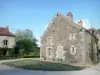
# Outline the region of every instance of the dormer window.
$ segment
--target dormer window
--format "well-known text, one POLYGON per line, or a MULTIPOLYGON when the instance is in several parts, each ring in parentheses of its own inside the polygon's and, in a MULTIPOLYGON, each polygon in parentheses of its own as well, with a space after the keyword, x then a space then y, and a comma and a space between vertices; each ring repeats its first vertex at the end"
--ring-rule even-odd
POLYGON ((8 45, 8 40, 4 40, 4 45, 8 45))

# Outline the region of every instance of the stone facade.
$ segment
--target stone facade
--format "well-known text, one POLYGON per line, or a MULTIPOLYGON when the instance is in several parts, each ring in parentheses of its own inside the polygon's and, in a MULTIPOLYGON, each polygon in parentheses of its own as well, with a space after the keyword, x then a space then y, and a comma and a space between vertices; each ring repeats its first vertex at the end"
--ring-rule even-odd
MULTIPOLYGON (((92 57, 91 54, 89 58, 89 55, 88 54, 90 47, 89 45, 93 43, 94 45, 95 43, 97 47, 97 43, 98 39, 95 37, 82 26, 82 21, 80 20, 77 24, 73 22, 73 16, 70 11, 70 13, 66 14, 68 15, 66 16, 61 15, 63 14, 57 13, 51 22, 48 26, 41 38, 40 56, 41 60, 42 59, 54 61, 62 61, 68 63, 82 63, 84 64, 88 62, 89 60, 90 62, 88 63, 91 63, 90 59, 92 57), (93 39, 95 41, 91 42, 89 42, 93 39), (88 60, 87 58, 88 56, 88 60)), ((95 55, 96 59, 98 58, 95 55)), ((96 48, 93 49, 97 50, 96 48)), ((94 54, 93 57, 94 59, 94 54)))
POLYGON ((15 43, 15 36, 10 32, 8 27, 6 28, 0 27, 0 56, 5 55, 7 54, 8 50, 10 50, 14 49, 16 44, 15 43))
POLYGON ((10 48, 14 48, 15 46, 15 37, 7 36, 0 36, 0 48, 7 48, 5 47, 10 48), (7 45, 4 45, 4 40, 7 40, 7 45))

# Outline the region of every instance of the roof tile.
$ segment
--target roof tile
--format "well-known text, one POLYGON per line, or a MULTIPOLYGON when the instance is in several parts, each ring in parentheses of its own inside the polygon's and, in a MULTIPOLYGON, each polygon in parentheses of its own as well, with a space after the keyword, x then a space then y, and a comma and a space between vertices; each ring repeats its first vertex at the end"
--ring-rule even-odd
POLYGON ((8 30, 10 29, 6 28, 0 27, 0 36, 15 36, 8 30))

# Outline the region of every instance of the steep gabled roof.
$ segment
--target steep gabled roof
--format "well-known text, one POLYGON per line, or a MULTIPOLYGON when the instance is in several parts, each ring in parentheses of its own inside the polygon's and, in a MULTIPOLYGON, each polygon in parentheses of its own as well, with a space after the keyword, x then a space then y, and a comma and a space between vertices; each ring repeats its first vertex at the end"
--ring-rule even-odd
POLYGON ((42 38, 50 27, 52 26, 52 24, 56 18, 59 13, 56 13, 56 14, 53 18, 52 20, 47 27, 44 32, 40 38, 42 38))
POLYGON ((88 30, 84 28, 85 30, 86 31, 92 36, 98 40, 100 40, 95 36, 97 35, 95 35, 88 30))
POLYGON ((97 39, 97 37, 95 36, 86 29, 82 26, 77 24, 78 23, 76 23, 72 21, 70 21, 70 19, 66 16, 63 15, 58 12, 57 12, 53 19, 48 26, 41 37, 42 38, 50 27, 53 25, 51 24, 55 22, 54 21, 57 17, 58 15, 62 17, 68 22, 71 23, 69 24, 76 28, 80 30, 83 29, 85 29, 85 31, 86 31, 92 36, 97 39))
POLYGON ((66 16, 62 15, 61 13, 57 12, 55 16, 53 18, 49 25, 48 25, 46 29, 42 35, 41 38, 45 35, 49 28, 51 27, 58 15, 63 18, 73 26, 76 28, 81 29, 82 29, 82 26, 79 25, 72 21, 71 23, 70 19, 66 16))
POLYGON ((10 32, 8 28, 6 28, 0 27, 0 36, 10 36, 14 37, 14 35, 10 32))

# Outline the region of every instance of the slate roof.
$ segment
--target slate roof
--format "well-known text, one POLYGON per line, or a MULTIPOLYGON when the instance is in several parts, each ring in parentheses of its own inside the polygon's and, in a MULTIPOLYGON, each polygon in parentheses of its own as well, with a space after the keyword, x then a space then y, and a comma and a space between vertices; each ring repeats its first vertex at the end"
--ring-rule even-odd
POLYGON ((0 27, 0 36, 10 36, 14 37, 14 35, 10 32, 8 28, 6 28, 0 27))

